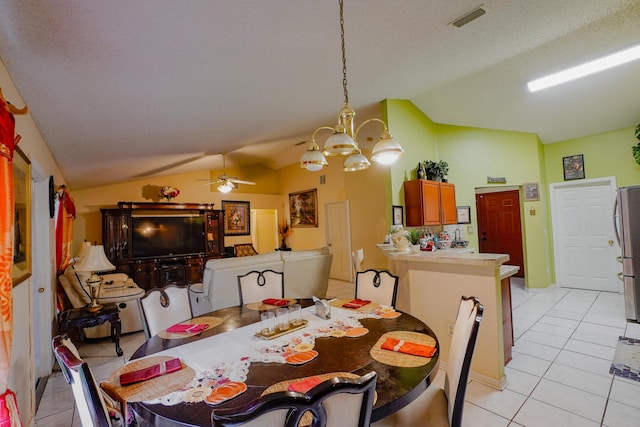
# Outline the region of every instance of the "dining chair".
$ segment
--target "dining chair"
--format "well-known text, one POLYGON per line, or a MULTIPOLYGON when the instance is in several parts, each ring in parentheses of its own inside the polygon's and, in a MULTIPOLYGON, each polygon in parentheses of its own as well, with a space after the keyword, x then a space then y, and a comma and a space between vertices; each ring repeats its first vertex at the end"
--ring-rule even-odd
POLYGON ((395 307, 398 283, 398 276, 393 275, 387 271, 381 271, 373 269, 369 269, 365 271, 356 273, 355 290, 355 298, 373 301, 377 303, 390 306, 395 307))
POLYGON ((251 271, 244 275, 237 276, 239 293, 240 305, 254 302, 258 302, 268 298, 284 298, 284 272, 278 272, 268 269, 261 271, 251 271))
POLYGON ((122 414, 128 414, 126 401, 122 399, 112 390, 107 390, 101 387, 99 388, 87 363, 81 359, 75 346, 66 335, 58 335, 52 339, 52 346, 54 354, 66 381, 71 385, 79 416, 83 427, 112 427, 112 419, 127 419, 133 423, 133 416, 126 417, 122 414), (109 402, 118 404, 119 408, 113 405, 107 405, 103 392, 106 394, 109 402))
POLYGON ((248 243, 250 244, 235 244, 234 246, 235 256, 238 257, 251 256, 256 255, 258 254, 253 245, 254 244, 248 243))
POLYGON ((461 299, 451 341, 445 377, 444 389, 434 384, 429 385, 426 391, 414 401, 399 411, 371 425, 374 427, 419 427, 426 426, 461 427, 462 421, 464 402, 470 367, 478 332, 479 326, 483 316, 483 306, 476 297, 463 297, 461 299))
POLYGON ((162 288, 154 288, 146 292, 145 295, 138 300, 140 307, 145 335, 148 340, 159 332, 175 324, 193 318, 188 288, 184 286, 169 285, 162 288))
POLYGON ((213 427, 230 427, 234 426, 255 427, 275 426, 288 427, 297 427, 305 414, 310 413, 312 417, 311 427, 365 427, 370 425, 377 376, 376 372, 372 371, 358 378, 333 377, 319 384, 305 393, 285 391, 268 394, 242 407, 213 410, 211 416, 213 427))

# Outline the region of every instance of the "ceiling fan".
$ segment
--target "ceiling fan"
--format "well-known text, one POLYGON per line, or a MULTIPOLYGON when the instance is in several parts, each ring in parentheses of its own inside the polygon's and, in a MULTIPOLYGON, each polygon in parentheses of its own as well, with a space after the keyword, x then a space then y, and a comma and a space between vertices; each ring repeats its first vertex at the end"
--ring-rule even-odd
POLYGON ((219 192, 227 193, 234 189, 238 187, 238 184, 252 185, 256 185, 255 182, 240 180, 236 177, 227 175, 226 172, 226 160, 225 153, 222 153, 223 159, 223 174, 219 176, 216 180, 209 182, 203 185, 213 185, 218 184, 217 188, 219 192))

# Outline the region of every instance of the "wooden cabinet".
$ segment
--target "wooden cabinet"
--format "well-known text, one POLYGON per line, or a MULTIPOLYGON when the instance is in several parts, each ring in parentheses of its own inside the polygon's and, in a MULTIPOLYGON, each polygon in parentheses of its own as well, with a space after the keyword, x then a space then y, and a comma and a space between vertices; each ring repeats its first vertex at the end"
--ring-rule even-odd
POLYGON ((145 203, 120 202, 117 209, 102 209, 103 243, 107 257, 116 267, 116 271, 124 273, 132 277, 139 286, 147 290, 172 284, 181 285, 202 282, 205 261, 209 259, 222 257, 224 253, 223 212, 214 209, 212 204, 145 203), (201 253, 195 254, 178 255, 170 253, 144 258, 137 258, 133 255, 132 242, 132 218, 143 211, 155 215, 166 216, 187 214, 201 216, 203 224, 204 249, 201 253))
POLYGON ((455 184, 425 180, 412 180, 404 182, 405 207, 406 211, 406 226, 410 227, 419 226, 427 226, 457 223, 457 212, 455 198, 455 184))

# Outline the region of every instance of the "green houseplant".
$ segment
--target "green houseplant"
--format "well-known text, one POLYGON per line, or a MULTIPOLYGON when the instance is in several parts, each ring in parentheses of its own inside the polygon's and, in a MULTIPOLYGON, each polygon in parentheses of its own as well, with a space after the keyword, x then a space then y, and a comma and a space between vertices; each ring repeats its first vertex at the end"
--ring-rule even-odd
MULTIPOLYGON (((634 146, 632 146, 632 153, 635 160, 639 165, 640 163, 640 143, 639 141, 639 143, 634 146)), ((640 141, 640 124, 639 123, 635 130, 635 137, 640 141)))
POLYGON ((443 177, 444 177, 448 174, 449 166, 446 161, 435 161, 427 160, 423 163, 425 164, 425 168, 427 179, 430 180, 441 181, 443 177))

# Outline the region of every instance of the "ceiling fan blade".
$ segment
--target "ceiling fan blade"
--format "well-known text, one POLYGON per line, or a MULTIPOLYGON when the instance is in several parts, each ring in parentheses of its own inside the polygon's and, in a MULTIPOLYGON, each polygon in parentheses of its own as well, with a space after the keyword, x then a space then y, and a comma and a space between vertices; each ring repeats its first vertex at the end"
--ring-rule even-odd
POLYGON ((234 183, 237 184, 255 185, 257 184, 255 182, 239 180, 234 178, 230 178, 229 180, 234 183))

